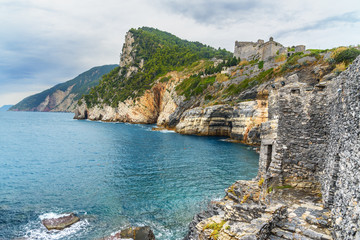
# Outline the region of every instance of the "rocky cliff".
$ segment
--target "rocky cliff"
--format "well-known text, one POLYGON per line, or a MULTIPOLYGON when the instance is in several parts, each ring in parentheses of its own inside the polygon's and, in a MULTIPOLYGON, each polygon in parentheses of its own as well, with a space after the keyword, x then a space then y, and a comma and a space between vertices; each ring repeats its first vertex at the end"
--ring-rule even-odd
POLYGON ((351 66, 337 77, 333 73, 326 74, 328 66, 315 66, 312 72, 301 70, 272 84, 269 95, 268 121, 261 124, 261 144, 258 177, 252 181, 238 181, 226 190, 225 198, 210 204, 208 210, 195 216, 189 227, 189 232, 185 239, 359 239, 359 191, 357 187, 359 180, 358 168, 359 144, 359 107, 360 57, 358 57, 351 66))
POLYGON ((81 74, 75 78, 66 82, 57 85, 40 93, 30 96, 24 99, 20 102, 10 108, 10 111, 32 111, 47 112, 51 111, 58 112, 73 112, 78 105, 78 101, 83 94, 87 94, 92 87, 97 85, 103 75, 108 73, 112 70, 118 66, 116 65, 103 65, 105 66, 95 67, 81 74))
MULTIPOLYGON (((300 70, 308 75, 301 77, 306 81, 317 80, 333 69, 323 56, 326 54, 300 52, 288 58, 284 54, 264 61, 236 61, 233 65, 233 59, 225 60, 213 58, 195 61, 180 70, 175 70, 153 77, 148 85, 143 85, 147 80, 148 73, 153 71, 154 66, 148 64, 155 61, 152 57, 160 55, 155 53, 146 55, 150 52, 156 52, 159 42, 165 41, 162 32, 151 35, 153 30, 141 29, 130 31, 126 34, 121 56, 119 73, 107 76, 102 83, 83 99, 83 103, 75 112, 75 119, 83 119, 137 123, 155 123, 160 126, 170 128, 182 134, 213 135, 227 136, 233 139, 249 144, 260 145, 260 128, 261 124, 268 121, 268 94, 272 84, 283 82, 282 78, 300 70), (152 38, 159 39, 148 42, 143 41, 148 38, 146 34, 150 34, 152 38), (151 45, 154 49, 144 51, 142 43, 145 47, 151 45)), ((177 55, 183 40, 175 39, 181 43, 170 44, 169 49, 174 48, 177 55)), ((172 68, 163 63, 158 63, 156 68, 164 64, 163 68, 172 68)), ((159 57, 158 62, 164 58, 159 57)))
POLYGON ((121 59, 119 72, 107 77, 85 97, 75 113, 75 118, 82 119, 139 123, 155 123, 160 126, 174 129, 182 134, 227 136, 248 144, 261 145, 258 177, 252 181, 238 181, 226 190, 226 198, 211 203, 207 210, 195 216, 189 227, 189 231, 185 239, 352 239, 358 237, 359 221, 359 191, 356 187, 359 181, 358 175, 359 97, 359 72, 360 58, 344 71, 359 53, 359 49, 345 48, 292 52, 290 48, 288 54, 275 52, 265 61, 253 60, 249 61, 227 58, 200 58, 197 51, 191 58, 192 46, 172 37, 164 33, 149 29, 132 30, 126 36, 121 59), (185 44, 184 51, 179 51, 180 44, 185 44))
POLYGON ((176 126, 176 132, 183 134, 191 134, 207 136, 226 136, 236 140, 240 140, 248 144, 260 144, 260 125, 267 120, 267 100, 255 100, 239 103, 234 106, 226 105, 218 105, 206 107, 198 107, 187 110, 184 112, 179 122, 176 126))

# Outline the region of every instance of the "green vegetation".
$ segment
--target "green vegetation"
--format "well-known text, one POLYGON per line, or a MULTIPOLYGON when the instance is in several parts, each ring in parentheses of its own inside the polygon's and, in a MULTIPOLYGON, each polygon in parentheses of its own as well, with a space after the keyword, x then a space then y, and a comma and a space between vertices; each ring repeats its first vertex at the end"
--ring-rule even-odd
POLYGON ((216 77, 215 76, 207 77, 202 78, 200 75, 192 75, 190 78, 186 79, 176 87, 176 91, 180 94, 185 96, 188 99, 193 96, 196 96, 202 94, 207 87, 211 85, 216 81, 216 77))
POLYGON ((225 59, 219 64, 216 67, 213 65, 206 68, 205 68, 204 72, 200 72, 199 76, 204 74, 209 75, 221 72, 223 68, 224 67, 228 67, 235 66, 240 63, 240 59, 235 57, 231 57, 233 58, 227 58, 225 61, 225 59))
MULTIPOLYGON (((119 69, 119 74, 110 73, 101 80, 100 84, 92 90, 85 98, 87 105, 91 107, 99 103, 105 103, 114 107, 120 102, 130 98, 134 98, 140 96, 148 89, 150 89, 155 80, 170 71, 177 70, 182 70, 186 67, 190 67, 194 63, 202 59, 210 59, 214 57, 224 59, 229 59, 233 55, 224 49, 216 49, 198 42, 192 42, 181 39, 169 33, 152 28, 144 27, 137 29, 131 29, 130 31, 134 37, 133 50, 135 54, 134 62, 130 65, 119 69), (133 66, 138 67, 139 69, 130 76, 126 78, 127 70, 133 66), (140 68, 140 63, 144 59, 144 66, 140 68)), ((195 92, 200 91, 200 86, 195 92)))
POLYGON ((240 202, 241 204, 245 203, 250 196, 251 195, 248 194, 244 195, 242 201, 240 202))
POLYGON ((45 100, 47 96, 51 95, 58 90, 62 91, 66 91, 70 86, 73 86, 70 93, 75 95, 74 101, 80 99, 83 94, 87 94, 91 88, 99 84, 99 79, 100 81, 102 75, 109 73, 113 69, 119 65, 106 65, 92 68, 86 72, 82 73, 73 79, 63 83, 58 84, 55 86, 40 93, 27 97, 17 104, 13 106, 10 110, 16 109, 22 111, 26 111, 31 110, 37 107, 45 100))
POLYGON ((264 65, 264 61, 260 61, 258 64, 258 68, 261 69, 262 69, 264 65))
POLYGON ((228 96, 232 96, 240 94, 243 91, 251 87, 255 86, 264 82, 268 80, 272 77, 273 73, 273 68, 267 70, 262 72, 256 76, 252 78, 248 78, 242 81, 238 84, 231 84, 225 91, 225 92, 227 95, 228 96))
POLYGON ((324 49, 307 49, 308 52, 309 50, 312 54, 316 54, 325 53, 329 51, 328 49, 322 50, 324 49))
POLYGON ((355 48, 349 48, 337 54, 334 58, 336 63, 340 63, 343 62, 347 65, 348 65, 353 62, 358 55, 360 55, 360 50, 359 50, 355 48))
POLYGON ((265 180, 263 177, 259 180, 258 185, 260 188, 263 184, 265 180))
POLYGON ((294 54, 287 59, 286 63, 282 66, 281 71, 281 72, 285 72, 287 70, 291 70, 295 68, 300 67, 300 66, 297 62, 298 60, 304 56, 305 55, 301 52, 298 52, 294 54))
POLYGON ((283 189, 294 188, 290 185, 284 185, 280 186, 276 186, 276 189, 283 189))
POLYGON ((224 220, 219 223, 211 223, 207 224, 204 228, 204 230, 207 229, 211 229, 213 230, 211 234, 212 239, 216 240, 217 238, 218 240, 219 233, 220 231, 223 227, 226 222, 225 220, 224 220))
POLYGON ((172 78, 168 77, 164 77, 159 80, 159 81, 163 83, 166 82, 167 82, 172 78))

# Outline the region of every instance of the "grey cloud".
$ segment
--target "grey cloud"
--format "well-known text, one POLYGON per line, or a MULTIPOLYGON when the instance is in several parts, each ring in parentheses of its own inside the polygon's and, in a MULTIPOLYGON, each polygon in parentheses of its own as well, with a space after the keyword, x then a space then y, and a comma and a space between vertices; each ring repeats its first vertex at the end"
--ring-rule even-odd
POLYGON ((198 22, 203 24, 214 25, 220 24, 227 21, 232 21, 233 19, 237 19, 242 18, 242 14, 259 6, 261 1, 245 0, 205 0, 194 0, 189 3, 185 3, 180 0, 160 0, 161 5, 165 6, 173 12, 193 19, 198 22))
POLYGON ((335 16, 324 18, 310 24, 305 25, 297 28, 280 31, 274 36, 279 37, 281 37, 287 35, 291 33, 291 34, 299 32, 299 33, 304 32, 315 30, 322 30, 330 28, 336 26, 340 24, 353 23, 359 23, 360 21, 360 16, 359 12, 348 12, 343 14, 335 16))

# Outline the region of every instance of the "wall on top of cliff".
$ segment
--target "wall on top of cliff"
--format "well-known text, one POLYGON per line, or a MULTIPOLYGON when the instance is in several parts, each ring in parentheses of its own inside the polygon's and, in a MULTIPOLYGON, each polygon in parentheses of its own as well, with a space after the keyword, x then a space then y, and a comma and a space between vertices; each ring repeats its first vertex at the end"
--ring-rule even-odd
POLYGON ((324 160, 325 160, 325 168, 322 180, 323 191, 323 197, 325 205, 331 208, 333 217, 335 239, 360 239, 360 161, 360 63, 360 58, 359 56, 348 69, 337 77, 333 84, 332 93, 330 113, 329 126, 330 131, 328 139, 329 143, 324 160))

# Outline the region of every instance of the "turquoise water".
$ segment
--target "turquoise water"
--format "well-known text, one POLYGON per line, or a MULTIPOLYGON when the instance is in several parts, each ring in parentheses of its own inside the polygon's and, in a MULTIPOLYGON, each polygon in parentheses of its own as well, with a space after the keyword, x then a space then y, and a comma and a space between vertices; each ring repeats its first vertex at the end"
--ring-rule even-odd
POLYGON ((0 112, 0 239, 12 239, 20 237, 31 239, 95 239, 106 236, 122 228, 132 225, 140 226, 150 225, 159 240, 182 239, 186 232, 188 224, 196 213, 205 208, 211 199, 218 199, 224 197, 224 189, 236 180, 253 178, 256 174, 258 166, 258 155, 247 146, 221 141, 224 138, 212 137, 184 136, 168 131, 151 131, 152 125, 133 125, 121 123, 107 123, 72 120, 73 114, 55 113, 0 112), (71 227, 61 231, 47 231, 41 224, 40 219, 65 212, 74 212, 81 216, 82 220, 71 227))

